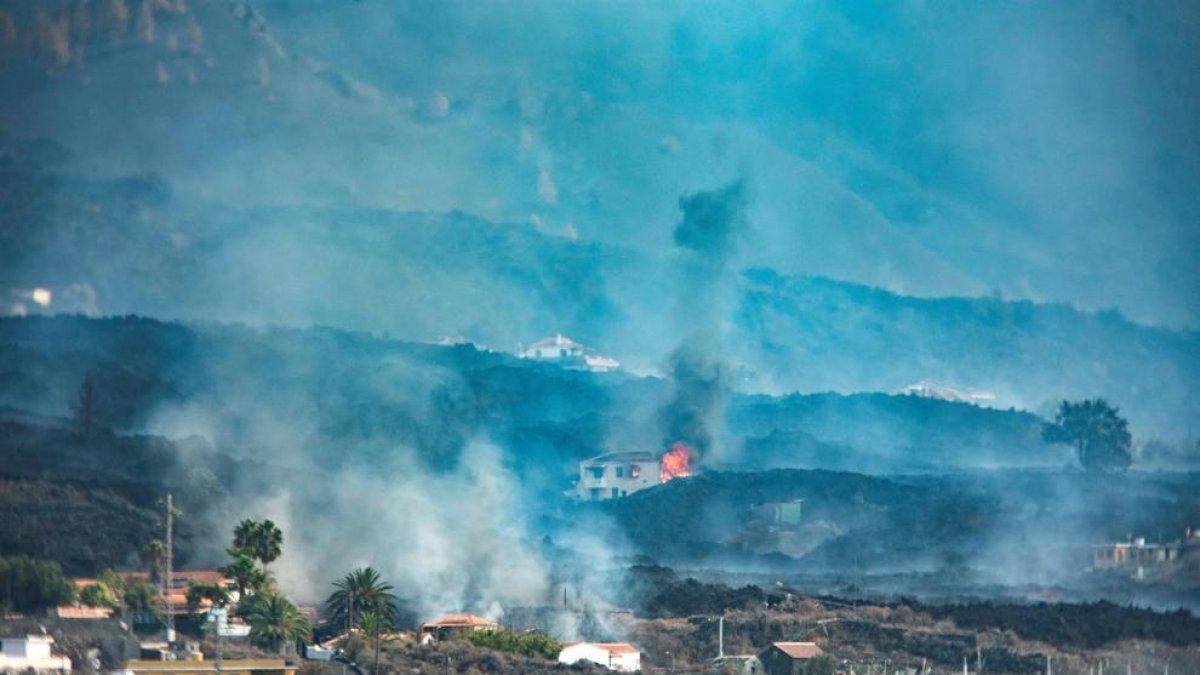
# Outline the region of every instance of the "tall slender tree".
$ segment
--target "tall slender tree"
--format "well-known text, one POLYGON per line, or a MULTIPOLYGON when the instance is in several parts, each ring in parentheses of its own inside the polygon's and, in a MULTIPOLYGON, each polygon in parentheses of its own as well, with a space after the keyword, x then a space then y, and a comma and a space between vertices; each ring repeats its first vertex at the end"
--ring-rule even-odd
POLYGON ((392 592, 393 586, 383 581, 377 571, 371 567, 360 567, 333 583, 335 590, 326 601, 326 607, 332 622, 336 625, 344 625, 347 630, 356 625, 356 616, 366 613, 372 613, 389 627, 393 624, 397 609, 397 598, 392 592))
POLYGON ((382 641, 390 626, 382 617, 371 611, 360 614, 357 625, 364 639, 373 647, 374 655, 372 670, 373 675, 377 675, 382 641))

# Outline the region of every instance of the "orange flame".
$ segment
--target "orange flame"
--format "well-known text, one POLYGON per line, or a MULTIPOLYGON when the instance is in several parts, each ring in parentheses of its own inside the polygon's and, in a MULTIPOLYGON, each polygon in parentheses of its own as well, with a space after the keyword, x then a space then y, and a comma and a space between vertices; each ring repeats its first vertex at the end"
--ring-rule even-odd
POLYGON ((691 464, 695 456, 695 450, 680 440, 672 444, 671 449, 662 456, 661 463, 661 483, 677 478, 692 476, 691 464))

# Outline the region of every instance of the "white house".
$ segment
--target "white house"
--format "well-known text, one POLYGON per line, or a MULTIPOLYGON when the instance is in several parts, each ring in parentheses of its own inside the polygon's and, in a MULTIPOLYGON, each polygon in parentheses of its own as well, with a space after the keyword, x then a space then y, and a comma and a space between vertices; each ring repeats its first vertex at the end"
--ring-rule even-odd
POLYGON ((619 368, 620 363, 612 358, 600 355, 567 337, 559 334, 536 341, 520 351, 520 356, 525 359, 553 362, 565 368, 585 369, 595 372, 605 372, 619 368))
POLYGON ((64 656, 52 656, 51 649, 54 639, 47 635, 27 635, 19 637, 0 637, 0 672, 9 673, 22 673, 30 669, 38 673, 67 672, 71 671, 71 660, 64 656))
POLYGON ((587 501, 596 501, 618 498, 661 483, 661 460, 650 452, 628 452, 626 453, 610 453, 580 462, 580 477, 576 485, 575 493, 578 498, 587 501))
POLYGON ((584 354, 584 346, 560 334, 539 340, 535 342, 522 352, 522 357, 527 359, 548 360, 554 361, 574 359, 581 359, 584 354))
POLYGON ((613 670, 625 672, 635 672, 640 670, 640 651, 632 645, 627 643, 581 643, 566 644, 558 657, 558 663, 569 665, 582 661, 589 661, 613 670))

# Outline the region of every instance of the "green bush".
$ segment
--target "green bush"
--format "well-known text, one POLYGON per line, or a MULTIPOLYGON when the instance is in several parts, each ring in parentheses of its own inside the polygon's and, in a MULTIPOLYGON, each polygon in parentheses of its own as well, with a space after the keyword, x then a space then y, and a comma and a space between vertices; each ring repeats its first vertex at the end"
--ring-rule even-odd
POLYGON ((554 660, 562 650, 562 644, 544 635, 536 633, 518 633, 501 629, 475 631, 468 636, 468 641, 475 646, 506 652, 514 653, 529 657, 537 657, 554 660))
POLYGON ((74 599, 74 586, 63 574, 58 562, 33 559, 26 556, 0 557, 0 605, 16 612, 32 612, 72 603, 74 599))
POLYGON ((80 602, 89 607, 97 607, 114 608, 119 605, 119 601, 111 588, 103 583, 97 583, 85 587, 80 591, 79 598, 80 602))

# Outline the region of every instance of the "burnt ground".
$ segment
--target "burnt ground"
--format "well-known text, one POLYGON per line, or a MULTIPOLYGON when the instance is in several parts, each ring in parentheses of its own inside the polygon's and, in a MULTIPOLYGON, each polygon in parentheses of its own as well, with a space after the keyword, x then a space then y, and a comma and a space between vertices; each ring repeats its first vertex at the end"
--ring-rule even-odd
POLYGON ((663 664, 664 654, 673 654, 677 663, 703 664, 718 653, 718 617, 725 616, 726 653, 757 653, 776 640, 816 641, 837 658, 865 666, 873 664, 926 665, 948 672, 961 672, 962 660, 982 660, 988 673, 1042 673, 1048 656, 1059 673, 1085 672, 1102 662, 1160 673, 1168 663, 1175 672, 1197 672, 1200 667, 1200 619, 1185 610, 1166 612, 1109 603, 1039 603, 981 602, 931 604, 908 599, 886 602, 795 594, 784 588, 734 587, 679 578, 665 567, 644 566, 633 569, 632 576, 643 584, 637 589, 649 592, 637 618, 627 628, 649 662, 663 664))

